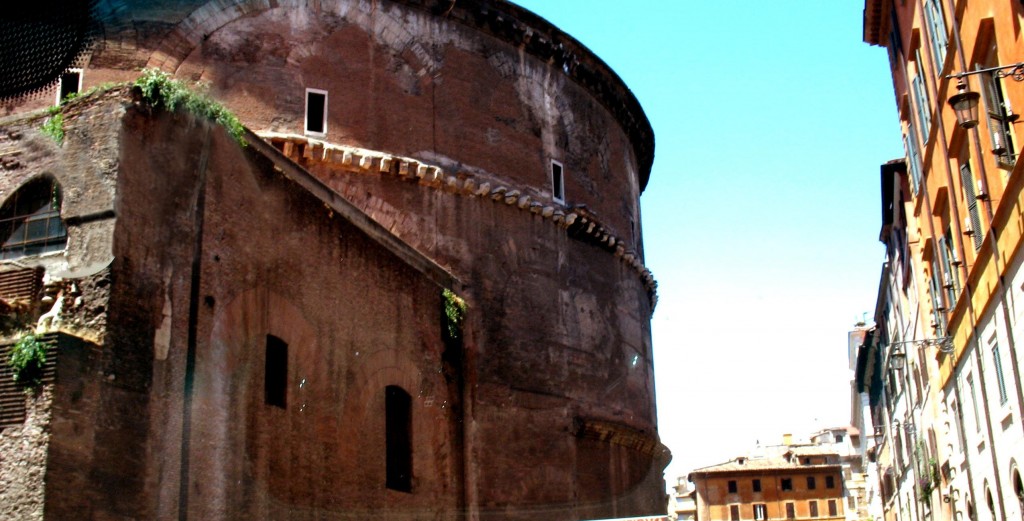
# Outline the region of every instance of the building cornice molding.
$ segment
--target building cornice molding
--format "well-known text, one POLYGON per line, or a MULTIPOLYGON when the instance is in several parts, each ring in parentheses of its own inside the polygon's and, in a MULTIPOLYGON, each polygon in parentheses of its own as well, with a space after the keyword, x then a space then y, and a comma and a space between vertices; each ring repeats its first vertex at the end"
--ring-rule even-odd
POLYGON ((457 196, 489 200, 495 203, 517 208, 526 214, 538 217, 564 230, 570 237, 589 244, 611 254, 638 276, 649 298, 652 314, 657 302, 657 283, 650 270, 645 267, 639 254, 625 246, 625 242, 606 226, 592 213, 580 206, 569 207, 551 202, 542 202, 530 197, 526 189, 484 180, 473 174, 462 172, 453 175, 438 166, 425 163, 420 160, 362 148, 342 145, 314 139, 301 135, 271 132, 258 132, 257 135, 295 163, 306 161, 329 164, 331 167, 352 173, 381 175, 416 181, 419 186, 437 190, 457 196))

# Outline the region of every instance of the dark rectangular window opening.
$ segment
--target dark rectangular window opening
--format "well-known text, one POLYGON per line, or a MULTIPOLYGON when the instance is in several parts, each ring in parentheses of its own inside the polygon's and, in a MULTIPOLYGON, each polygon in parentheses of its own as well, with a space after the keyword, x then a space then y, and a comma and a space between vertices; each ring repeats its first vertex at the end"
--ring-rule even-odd
POLYGON ((81 79, 81 70, 72 69, 62 74, 60 79, 57 103, 59 105, 69 94, 76 94, 80 91, 81 79))
POLYGON ((730 521, 740 521, 740 516, 739 505, 730 505, 730 521))
POLYGON ((782 478, 780 481, 780 486, 781 490, 785 491, 789 491, 793 490, 792 482, 792 478, 782 478))
POLYGON ((752 488, 753 492, 761 492, 761 483, 760 479, 753 479, 752 482, 752 488))
POLYGON ((816 478, 812 476, 808 476, 807 479, 807 488, 808 490, 812 490, 816 489, 816 478))
POLYGON ((831 517, 838 517, 838 510, 837 501, 833 499, 834 500, 828 500, 828 515, 831 517))
POLYGON ((412 434, 411 397, 403 388, 396 386, 387 386, 385 392, 386 426, 386 488, 403 492, 412 492, 412 434))
POLYGON ((786 517, 788 519, 795 519, 795 504, 791 502, 785 503, 786 517))
POLYGON ((286 409, 288 365, 288 345, 278 337, 271 335, 266 335, 265 375, 265 404, 286 409))
POLYGON ((809 516, 813 518, 818 517, 819 513, 818 512, 818 506, 817 501, 812 500, 810 501, 809 502, 809 516))
POLYGON ((737 493, 738 488, 737 483, 738 482, 734 480, 730 480, 727 484, 729 493, 737 493))
POLYGON ((830 489, 835 488, 835 480, 834 476, 826 476, 825 479, 825 484, 826 488, 830 489))
POLYGON ((316 134, 326 134, 326 123, 327 91, 312 89, 306 89, 306 103, 305 132, 316 134))
POLYGON ((552 160, 551 166, 552 197, 557 202, 564 203, 565 198, 564 187, 564 182, 563 167, 559 162, 552 160))

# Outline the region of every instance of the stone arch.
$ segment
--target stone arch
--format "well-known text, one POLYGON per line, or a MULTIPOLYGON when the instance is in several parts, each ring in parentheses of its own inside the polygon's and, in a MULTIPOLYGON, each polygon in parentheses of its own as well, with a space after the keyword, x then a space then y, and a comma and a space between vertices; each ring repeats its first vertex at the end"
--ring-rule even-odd
POLYGON ((174 72, 179 64, 210 34, 231 21, 256 12, 271 8, 266 0, 231 0, 227 2, 209 2, 193 11, 174 27, 165 37, 158 48, 149 58, 146 67, 160 69, 166 72, 174 72))
POLYGON ((197 353, 192 418, 192 476, 202 476, 202 483, 191 477, 193 488, 201 488, 201 494, 208 499, 200 504, 211 511, 193 512, 199 517, 215 517, 214 512, 242 512, 248 507, 236 503, 245 495, 240 482, 247 481, 258 490, 271 490, 272 485, 260 466, 268 455, 251 451, 260 444, 258 438, 266 437, 265 426, 271 420, 286 431, 288 419, 301 404, 299 399, 289 398, 288 408, 265 407, 263 381, 265 346, 269 334, 287 343, 289 362, 288 393, 295 393, 300 379, 323 382, 327 375, 326 365, 315 361, 318 343, 316 332, 300 308, 286 298, 265 287, 257 287, 238 294, 216 310, 208 344, 200 343, 197 353))
POLYGON ((986 478, 983 484, 984 498, 989 517, 989 519, 998 520, 998 517, 996 513, 996 506, 989 483, 986 478))
POLYGON ((425 395, 420 371, 413 362, 401 356, 399 349, 383 348, 375 351, 357 353, 350 371, 355 375, 353 385, 349 388, 346 399, 346 417, 360 417, 375 413, 365 409, 372 404, 380 401, 376 395, 383 393, 388 386, 398 386, 410 394, 415 400, 425 395))
POLYGON ((1010 465, 1010 482, 1013 488, 1013 492, 1018 501, 1018 508, 1022 516, 1024 516, 1024 481, 1022 478, 1018 464, 1015 458, 1011 458, 1010 465))
POLYGON ((62 198, 61 185, 53 175, 45 174, 32 178, 24 183, 5 199, 0 210, 0 259, 10 259, 63 250, 67 242, 67 229, 61 217, 62 198))
MULTIPOLYGON (((275 8, 267 0, 229 0, 216 2, 209 2, 191 12, 169 32, 147 61, 146 67, 160 69, 169 73, 175 72, 179 66, 209 35, 233 21, 258 12, 275 8)), ((373 6, 365 7, 337 0, 323 0, 313 7, 303 0, 279 0, 276 8, 304 8, 333 13, 367 28, 378 42, 392 48, 396 55, 406 55, 409 66, 421 76, 436 72, 439 65, 428 50, 407 30, 402 28, 401 20, 395 19, 391 22, 373 23, 376 18, 390 16, 373 6)))

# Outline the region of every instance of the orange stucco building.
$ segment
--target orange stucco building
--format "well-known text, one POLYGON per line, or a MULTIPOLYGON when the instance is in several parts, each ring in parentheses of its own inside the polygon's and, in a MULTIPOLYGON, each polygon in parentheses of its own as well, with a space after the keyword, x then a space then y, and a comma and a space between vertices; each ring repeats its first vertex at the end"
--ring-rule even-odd
POLYGON ((864 42, 886 48, 905 157, 882 164, 883 227, 880 237, 887 250, 878 292, 875 331, 864 343, 858 371, 863 393, 869 394, 873 428, 880 497, 879 513, 889 520, 952 519, 1019 519, 1024 511, 1024 484, 1018 464, 1024 457, 1024 431, 1020 413, 1024 410, 1024 364, 1019 353, 1024 287, 1024 168, 1021 161, 1020 108, 1024 103, 1024 4, 1014 0, 865 0, 863 18, 864 42), (973 116, 958 114, 957 105, 970 101, 976 107, 973 116))
POLYGON ((813 447, 792 447, 779 455, 756 457, 740 457, 724 463, 695 470, 688 477, 695 485, 697 500, 697 519, 704 521, 754 521, 806 519, 825 520, 845 520, 843 500, 844 494, 842 470, 838 455, 813 447))

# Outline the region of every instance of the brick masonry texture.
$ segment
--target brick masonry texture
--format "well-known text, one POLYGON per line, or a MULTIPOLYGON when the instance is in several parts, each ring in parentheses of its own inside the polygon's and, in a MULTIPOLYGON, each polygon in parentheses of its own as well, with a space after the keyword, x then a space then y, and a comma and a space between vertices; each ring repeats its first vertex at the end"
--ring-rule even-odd
POLYGON ((150 109, 121 88, 88 96, 64 107, 66 138, 61 147, 37 131, 43 115, 28 112, 32 103, 7 108, 18 116, 0 122, 0 150, 14 152, 0 186, 4 198, 36 175, 52 175, 62 188, 69 239, 65 255, 33 260, 81 292, 62 320, 61 330, 93 347, 70 359, 48 392, 68 397, 53 409, 44 474, 46 518, 59 519, 71 511, 86 519, 221 518, 272 519, 461 519, 579 519, 654 514, 664 510, 663 468, 669 456, 657 437, 650 330, 655 283, 644 267, 638 199, 649 173, 653 139, 639 106, 614 74, 571 38, 508 3, 443 3, 405 1, 233 2, 168 2, 159 9, 138 8, 129 24, 112 17, 107 38, 98 45, 84 74, 86 86, 130 78, 139 63, 162 68, 187 81, 201 81, 251 129, 249 146, 241 149, 221 129, 191 115, 150 109), (385 488, 384 388, 399 385, 412 397, 412 493, 385 488), (264 404, 264 348, 269 334, 288 343, 287 407, 264 404), (452 289, 469 304, 460 343, 445 343, 442 333, 442 288, 452 289), (314 140, 302 139, 306 88, 327 90, 327 132, 314 140), (552 200, 550 161, 564 165, 566 201, 552 200))

